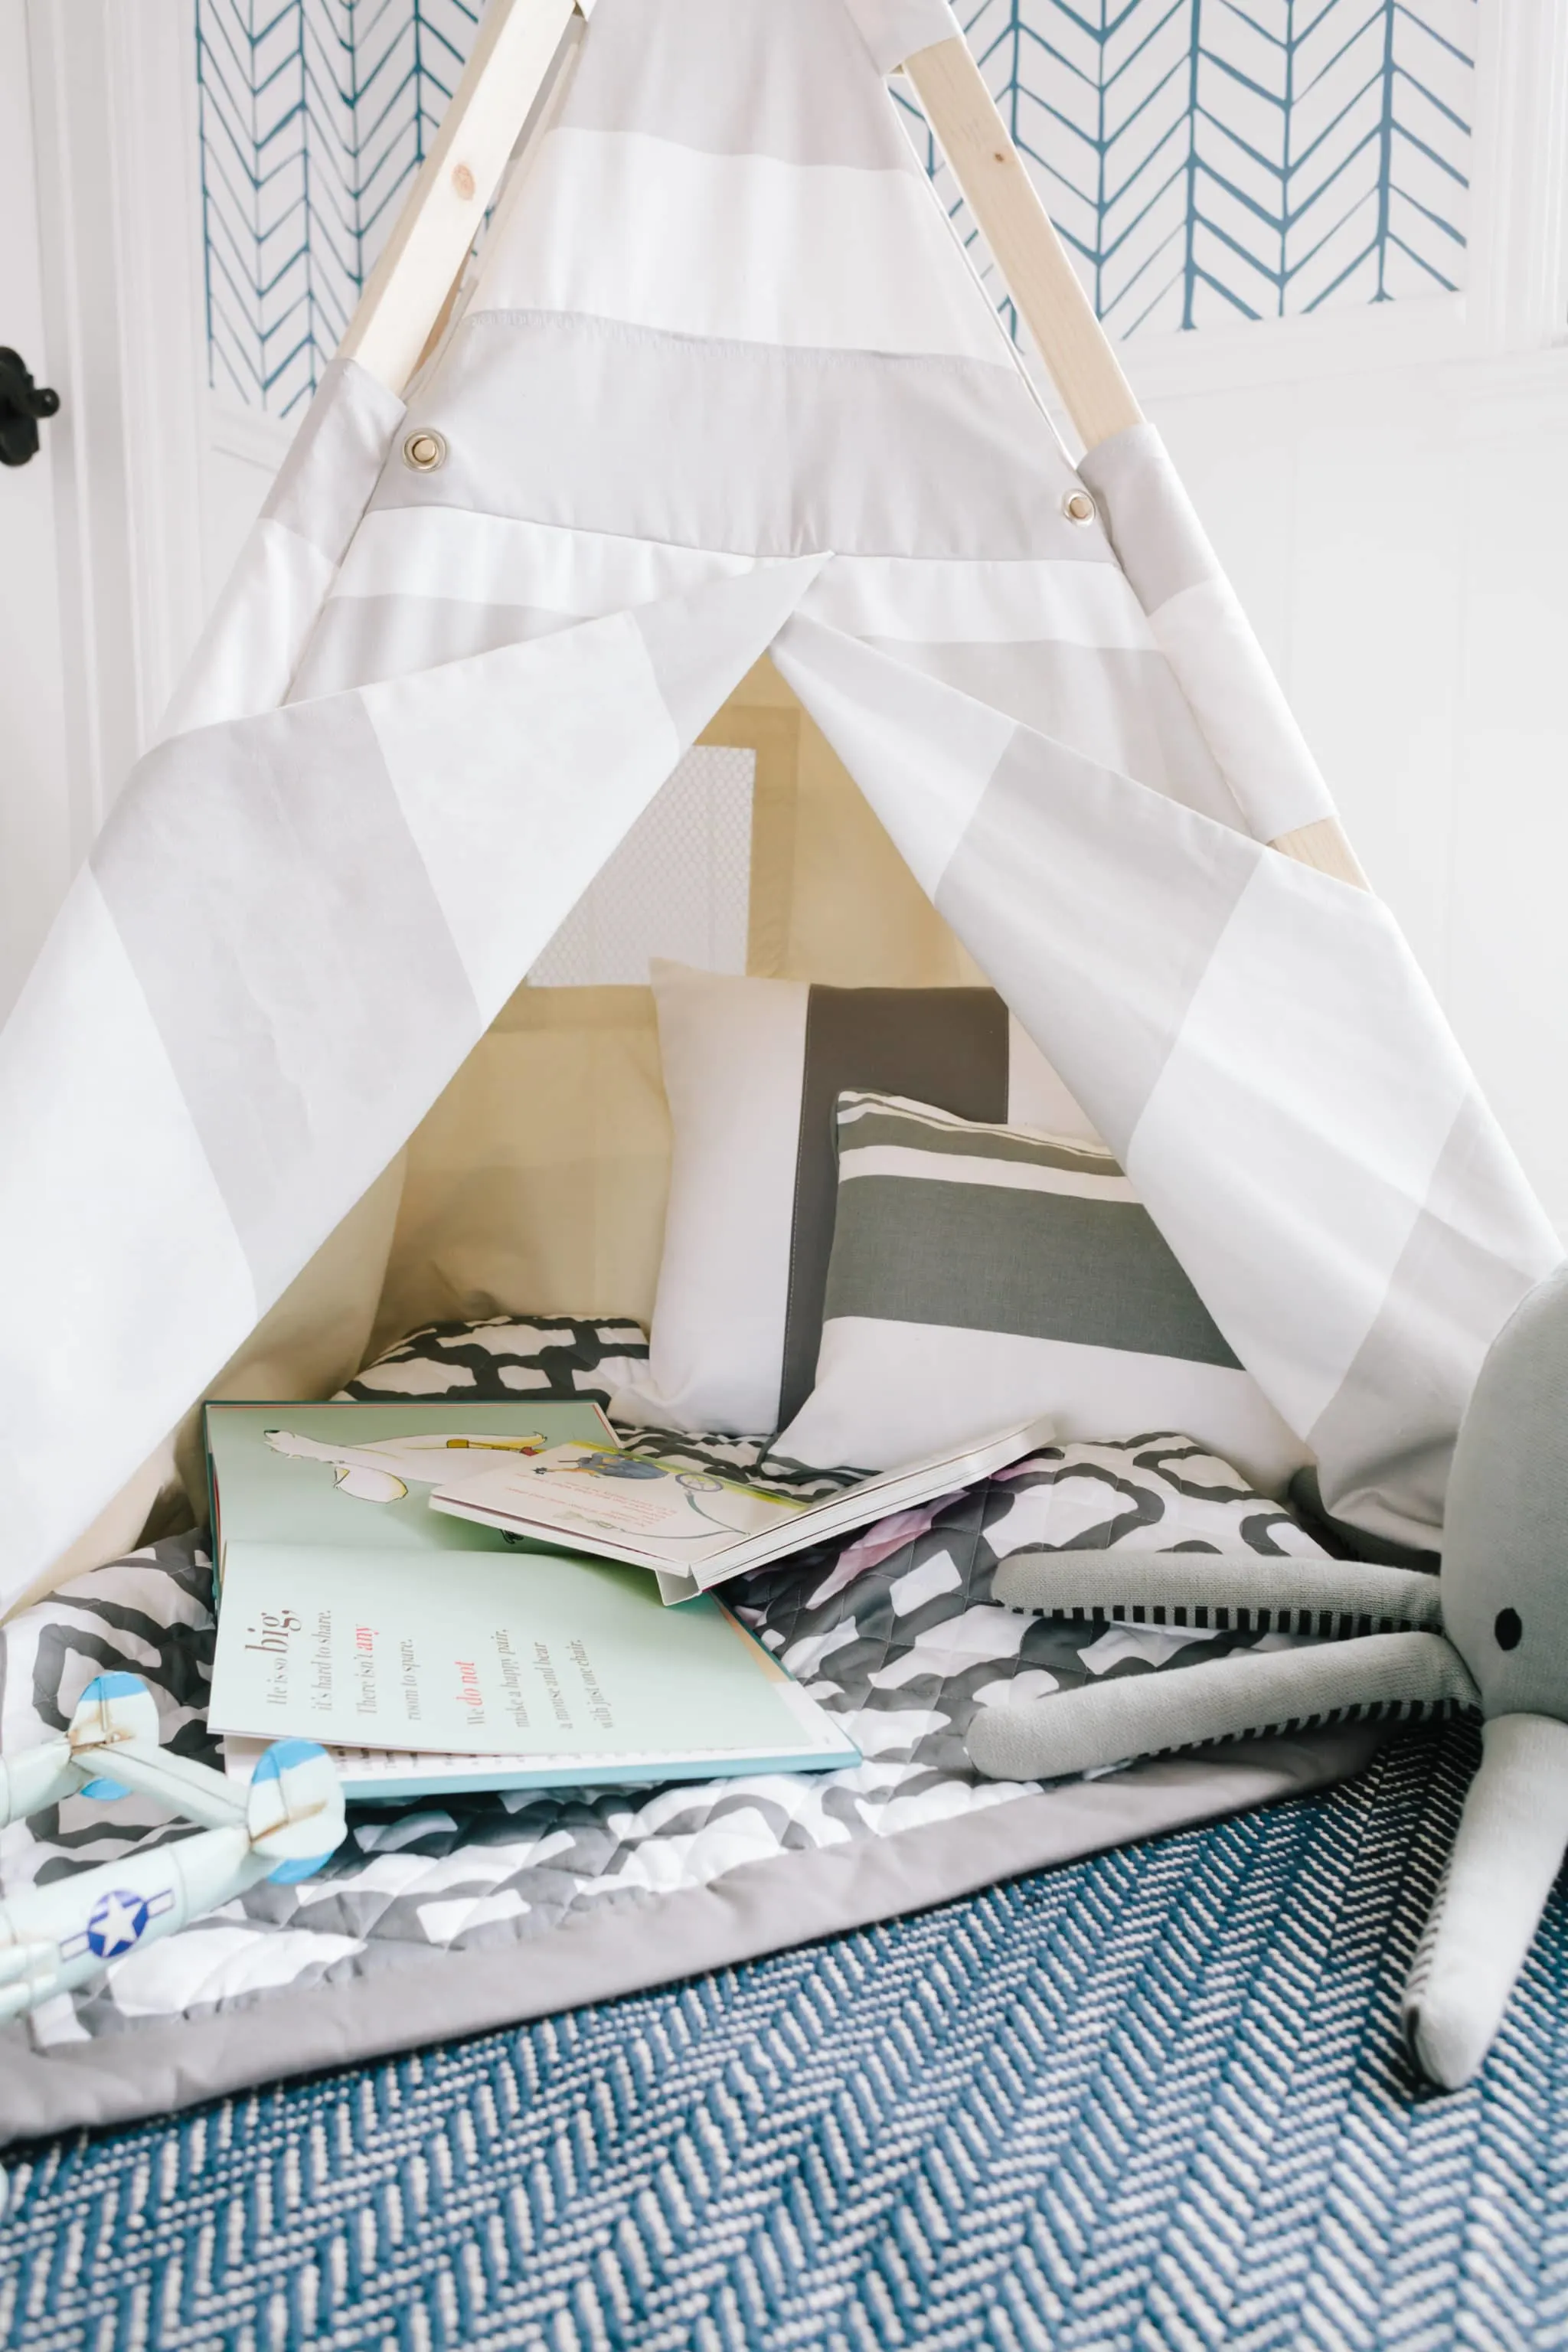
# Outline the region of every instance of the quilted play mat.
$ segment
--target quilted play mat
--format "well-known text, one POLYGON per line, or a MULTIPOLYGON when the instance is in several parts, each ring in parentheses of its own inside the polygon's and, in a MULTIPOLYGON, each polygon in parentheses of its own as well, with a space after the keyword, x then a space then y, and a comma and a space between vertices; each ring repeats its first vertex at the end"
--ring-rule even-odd
POLYGON ((1568 2341, 1568 1906, 1554 1898, 1498 2043, 1479 2080, 1451 2098, 1418 2092, 1399 2048, 1397 1998, 1474 1759, 1469 1733, 1405 1732, 1335 1790, 1027 1877, 923 1915, 442 2050, 227 2100, 169 2122, 11 2149, 0 2244, 0 2343, 25 2352, 866 2352, 906 2346, 1007 2352, 1148 2352, 1151 2347, 1545 2352, 1568 2341))
MULTIPOLYGON (((863 1761, 834 1773, 761 1775, 661 1788, 521 1792, 353 1808, 349 1837, 320 1874, 292 1885, 264 1882, 170 1937, 125 1949, 101 1975, 0 2031, 0 2139, 155 2115, 276 2077, 375 2057, 676 1980, 952 1899, 1020 1873, 1324 1784, 1363 1762, 1378 1735, 1362 1726, 1265 1739, 1049 1785, 979 1779, 963 1744, 973 1713, 1015 1692, 1045 1693, 1103 1675, 1165 1672, 1259 1637, 1185 1627, 1052 1622, 1002 1607, 991 1595, 997 1562, 1021 1549, 1081 1545, 1310 1551, 1317 1548, 1286 1514, 1186 1439, 1151 1435, 1116 1444, 1049 1446, 999 1476, 725 1587, 730 1604, 850 1732, 863 1761)), ((200 1538, 190 1534, 82 1577, 0 1634, 0 1741, 16 1750, 60 1727, 92 1675, 124 1665, 156 1694, 167 1745, 216 1763, 202 1714, 212 1648, 209 1570, 200 1538)), ((356 1392, 406 1395, 605 1394, 609 1362, 642 1341, 636 1327, 558 1321, 428 1328, 361 1375, 356 1392)), ((138 1798, 106 1806, 74 1797, 0 1833, 0 1891, 8 1892, 186 1832, 138 1798)), ((684 1441, 693 1464, 728 1469, 757 1459, 742 1440, 684 1441)), ((626 1437, 668 1454, 668 1434, 626 1437)))

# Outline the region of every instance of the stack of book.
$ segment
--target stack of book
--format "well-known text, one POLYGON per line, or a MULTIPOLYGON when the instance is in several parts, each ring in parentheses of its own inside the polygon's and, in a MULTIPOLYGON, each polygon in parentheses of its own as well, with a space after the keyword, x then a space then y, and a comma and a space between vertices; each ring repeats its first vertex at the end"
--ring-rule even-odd
POLYGON ((710 1592, 712 1585, 967 1484, 1033 1450, 1050 1433, 1041 1422, 810 1502, 625 1451, 593 1404, 208 1404, 205 1420, 219 1617, 208 1721, 224 1737, 230 1771, 243 1778, 269 1740, 303 1736, 330 1748, 350 1799, 399 1799, 438 1792, 650 1782, 849 1766, 859 1754, 838 1723, 710 1592))

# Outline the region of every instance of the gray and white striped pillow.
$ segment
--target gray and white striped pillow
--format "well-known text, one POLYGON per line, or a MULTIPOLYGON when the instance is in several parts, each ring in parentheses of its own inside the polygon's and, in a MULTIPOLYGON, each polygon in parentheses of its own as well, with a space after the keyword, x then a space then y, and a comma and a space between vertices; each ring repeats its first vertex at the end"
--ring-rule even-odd
POLYGON ((809 1393, 817 1354, 836 1199, 834 1108, 842 1088, 873 1088, 931 1099, 968 1119, 1023 1119, 1058 1128, 1082 1115, 995 992, 981 987, 832 987, 792 980, 719 975, 655 960, 651 967, 673 1148, 664 1241, 647 1364, 614 1399, 613 1417, 694 1431, 769 1432, 796 1414, 809 1393))
POLYGON ((1184 1433, 1268 1490, 1278 1492, 1307 1456, 1233 1353, 1121 1170, 1107 1152, 1026 1129, 973 1123, 900 1097, 855 1091, 837 1097, 838 1194, 815 1389, 775 1446, 782 1457, 888 1468, 1037 1413, 1054 1416, 1058 1438, 1121 1440, 1148 1433, 1184 1433))

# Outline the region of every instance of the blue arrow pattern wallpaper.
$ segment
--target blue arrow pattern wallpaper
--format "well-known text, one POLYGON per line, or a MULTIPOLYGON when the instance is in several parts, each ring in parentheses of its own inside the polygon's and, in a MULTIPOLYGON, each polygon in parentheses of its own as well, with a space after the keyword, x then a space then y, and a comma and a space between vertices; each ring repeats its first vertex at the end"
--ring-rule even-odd
MULTIPOLYGON (((1442 294, 1463 284, 1477 0, 986 0, 962 9, 972 47, 1108 327, 1121 337, 1442 294)), ((196 0, 209 353, 213 383, 247 404, 286 415, 310 396, 453 88, 475 30, 479 0, 196 0)), ((917 115, 910 125, 943 192, 947 175, 917 115)))
POLYGON ((477 26, 480 0, 195 0, 210 381, 243 404, 286 415, 307 400, 340 339, 360 289, 459 77, 477 26))
MULTIPOLYGON (((964 24, 999 106, 1106 324, 1118 338, 1452 291, 1463 283, 1477 0, 987 0, 964 24)), ((940 186, 948 177, 921 123, 918 134, 940 186)))

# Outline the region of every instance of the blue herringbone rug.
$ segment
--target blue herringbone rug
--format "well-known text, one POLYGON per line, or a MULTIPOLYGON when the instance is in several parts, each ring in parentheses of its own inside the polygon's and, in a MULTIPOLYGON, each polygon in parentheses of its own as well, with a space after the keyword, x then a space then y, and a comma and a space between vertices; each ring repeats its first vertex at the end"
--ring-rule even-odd
POLYGON ((384 2066, 254 2095, 169 2124, 13 2154, 0 2244, 0 2342, 68 2352, 182 2347, 203 2352, 455 2352, 492 2347, 714 2352, 940 2347, 1470 2347, 1488 2352, 1568 2344, 1568 1906, 1555 1901, 1502 2040, 1479 2084, 1445 2101, 1415 2091, 1397 2044, 1396 1996, 1474 1750, 1457 1734, 1405 1737, 1345 1790, 1033 1878, 944 1910, 689 1985, 384 2066))

